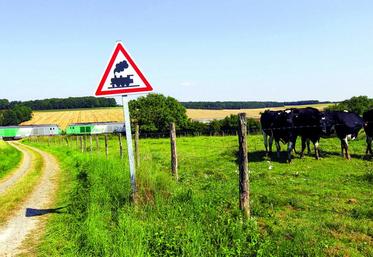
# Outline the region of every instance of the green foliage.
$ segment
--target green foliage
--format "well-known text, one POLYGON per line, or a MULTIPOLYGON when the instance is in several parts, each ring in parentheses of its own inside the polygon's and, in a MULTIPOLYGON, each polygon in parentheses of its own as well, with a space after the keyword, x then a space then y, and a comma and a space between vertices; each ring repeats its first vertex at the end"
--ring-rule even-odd
POLYGON ((0 110, 7 109, 9 105, 9 101, 6 99, 0 99, 0 110))
POLYGON ((1 125, 5 126, 14 125, 18 125, 20 122, 15 111, 11 110, 7 110, 3 112, 2 124, 1 125))
POLYGON ((333 111, 343 111, 345 110, 357 113, 357 114, 362 115, 364 112, 373 108, 373 99, 366 96, 355 96, 347 100, 345 100, 337 104, 335 104, 326 108, 326 110, 333 111))
POLYGON ((31 108, 28 107, 23 105, 16 105, 12 110, 14 111, 16 115, 18 120, 19 120, 19 123, 30 120, 32 117, 32 112, 31 108))
POLYGON ((130 101, 129 106, 131 113, 132 119, 137 122, 140 126, 141 131, 146 132, 164 132, 169 130, 170 122, 175 122, 178 129, 187 127, 188 119, 186 113, 186 109, 175 99, 171 97, 166 97, 160 94, 148 94, 147 96, 141 97, 136 100, 130 101))
POLYGON ((32 118, 32 111, 29 107, 21 105, 16 105, 11 109, 3 111, 0 116, 0 125, 2 126, 17 125, 32 118))

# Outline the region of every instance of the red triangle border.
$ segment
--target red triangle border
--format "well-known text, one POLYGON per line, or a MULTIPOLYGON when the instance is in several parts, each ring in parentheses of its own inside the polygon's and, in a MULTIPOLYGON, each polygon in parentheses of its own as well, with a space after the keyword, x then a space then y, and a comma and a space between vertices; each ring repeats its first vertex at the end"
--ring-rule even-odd
POLYGON ((138 93, 147 92, 151 91, 154 89, 152 87, 130 56, 125 49, 122 43, 118 42, 112 55, 105 71, 102 77, 98 87, 95 94, 97 96, 118 95, 122 94, 122 95, 138 93), (105 83, 117 57, 119 52, 123 53, 126 59, 133 68, 140 78, 144 83, 146 87, 137 88, 133 88, 113 90, 108 90, 104 91, 102 90, 105 83))

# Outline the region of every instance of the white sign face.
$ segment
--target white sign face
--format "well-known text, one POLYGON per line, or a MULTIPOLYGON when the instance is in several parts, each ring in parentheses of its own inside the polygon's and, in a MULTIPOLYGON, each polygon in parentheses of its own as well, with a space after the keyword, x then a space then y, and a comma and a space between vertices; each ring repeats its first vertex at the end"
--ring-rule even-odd
POLYGON ((96 92, 96 96, 119 95, 136 94, 134 93, 148 92, 153 90, 151 86, 137 66, 129 55, 123 47, 122 43, 118 42, 116 46, 112 56, 101 80, 96 92))

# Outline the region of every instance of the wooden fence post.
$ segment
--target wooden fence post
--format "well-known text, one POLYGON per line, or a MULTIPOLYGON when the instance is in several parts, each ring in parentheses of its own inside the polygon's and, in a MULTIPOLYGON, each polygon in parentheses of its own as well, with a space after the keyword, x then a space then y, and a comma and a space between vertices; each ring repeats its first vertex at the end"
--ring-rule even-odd
POLYGON ((176 141, 176 131, 175 124, 173 121, 170 125, 170 132, 171 150, 171 161, 172 175, 175 176, 176 180, 178 180, 178 162, 177 158, 176 141))
POLYGON ((90 154, 92 154, 93 149, 92 136, 91 134, 90 136, 90 154))
POLYGON ((122 139, 122 135, 120 132, 118 135, 119 145, 120 159, 123 159, 123 152, 122 139))
POLYGON ((140 163, 139 145, 139 126, 137 123, 135 126, 135 157, 136 167, 139 167, 140 163))
POLYGON ((87 135, 85 134, 83 139, 84 151, 85 152, 87 148, 87 135))
POLYGON ((83 144, 83 140, 82 136, 79 136, 80 148, 81 152, 84 152, 83 144))
POLYGON ((96 140, 96 149, 98 152, 99 148, 99 139, 97 134, 95 138, 96 140))
POLYGON ((248 163, 247 142, 247 135, 246 114, 244 113, 239 113, 238 135, 239 145, 239 196, 240 208, 242 211, 245 218, 250 217, 250 195, 249 188, 250 190, 249 183, 248 163))
POLYGON ((105 151, 106 159, 108 159, 108 137, 106 133, 105 135, 105 151))

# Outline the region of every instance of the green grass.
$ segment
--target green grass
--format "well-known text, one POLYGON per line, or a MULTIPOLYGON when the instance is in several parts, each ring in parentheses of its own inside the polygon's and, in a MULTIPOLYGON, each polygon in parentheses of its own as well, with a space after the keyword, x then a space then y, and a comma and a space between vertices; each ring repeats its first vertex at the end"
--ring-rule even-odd
POLYGON ((22 153, 7 143, 1 140, 0 141, 0 182, 2 178, 3 178, 13 170, 20 162, 22 157, 22 153))
POLYGON ((236 161, 237 137, 211 137, 177 138, 180 182, 176 183, 170 173, 170 148, 168 139, 145 139, 140 141, 141 155, 141 166, 137 173, 137 181, 140 199, 137 207, 129 202, 130 191, 129 174, 126 159, 120 161, 115 138, 110 141, 110 158, 106 161, 101 147, 101 153, 80 153, 74 143, 69 147, 62 145, 52 145, 48 147, 46 143, 30 143, 56 154, 63 166, 62 178, 64 182, 58 198, 58 206, 66 206, 65 213, 52 215, 49 221, 46 234, 38 250, 40 256, 250 256, 373 256, 373 161, 364 159, 365 141, 361 138, 351 144, 352 161, 346 161, 339 156, 339 142, 335 139, 324 139, 321 143, 323 159, 318 161, 309 155, 302 159, 295 157, 291 165, 284 163, 284 159, 271 161, 264 156, 261 136, 249 136, 249 155, 252 219, 244 221, 238 207, 238 173, 236 161))

